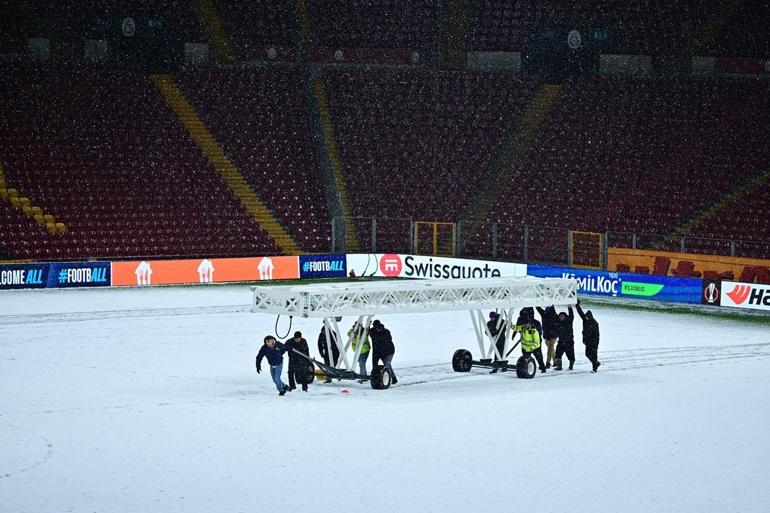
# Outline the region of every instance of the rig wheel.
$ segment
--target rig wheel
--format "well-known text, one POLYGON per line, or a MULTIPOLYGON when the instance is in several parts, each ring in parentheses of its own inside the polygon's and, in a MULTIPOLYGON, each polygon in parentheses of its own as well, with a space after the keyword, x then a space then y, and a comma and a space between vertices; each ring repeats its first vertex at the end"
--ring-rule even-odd
POLYGON ((534 358, 530 356, 522 356, 517 360, 516 369, 516 373, 518 378, 525 379, 530 379, 534 378, 537 370, 537 366, 534 358))
POLYGON ((379 365, 373 368, 370 378, 370 384, 373 389, 382 390, 390 388, 392 378, 390 372, 384 365, 379 365))
POLYGON ((458 349, 454 354, 452 360, 452 367, 455 372, 469 372, 472 367, 472 356, 471 352, 465 349, 458 349))

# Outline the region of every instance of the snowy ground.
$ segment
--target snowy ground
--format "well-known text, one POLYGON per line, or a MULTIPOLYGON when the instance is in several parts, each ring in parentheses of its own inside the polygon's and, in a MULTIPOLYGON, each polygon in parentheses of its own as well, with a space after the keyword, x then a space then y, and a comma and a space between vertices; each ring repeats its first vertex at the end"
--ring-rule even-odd
MULTIPOLYGON (((700 316, 593 308, 602 330, 601 371, 594 376, 581 353, 575 370, 518 381, 512 372, 491 376, 480 370, 464 375, 453 373, 448 361, 456 347, 476 347, 468 314, 382 316, 398 344, 395 365, 401 383, 385 392, 354 383, 314 384, 308 393, 297 391, 279 399, 267 375, 254 373, 254 356, 264 335, 273 333, 275 318, 248 313, 249 287, 229 287, 8 292, 0 294, 0 507, 2 513, 121 512, 231 512, 345 510, 373 512, 565 511, 616 512, 767 512, 770 492, 770 326, 700 316)), ((295 320, 294 325, 315 346, 318 321, 295 320)))

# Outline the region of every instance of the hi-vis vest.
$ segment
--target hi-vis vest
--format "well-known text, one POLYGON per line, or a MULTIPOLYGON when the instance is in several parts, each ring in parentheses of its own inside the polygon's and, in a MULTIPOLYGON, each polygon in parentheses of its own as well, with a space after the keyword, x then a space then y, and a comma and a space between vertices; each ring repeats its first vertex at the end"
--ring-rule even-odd
MULTIPOLYGON (((361 354, 365 354, 369 353, 370 349, 370 343, 368 335, 364 340, 360 355, 361 354)), ((357 350, 360 338, 362 334, 360 331, 356 336, 355 335, 352 340, 352 344, 353 352, 357 350)), ((351 336, 353 333, 353 329, 348 331, 348 336, 351 336)))
POLYGON ((525 330, 520 326, 517 325, 513 330, 521 334, 521 346, 523 351, 530 352, 537 350, 541 345, 541 339, 539 333, 535 327, 530 328, 525 330))

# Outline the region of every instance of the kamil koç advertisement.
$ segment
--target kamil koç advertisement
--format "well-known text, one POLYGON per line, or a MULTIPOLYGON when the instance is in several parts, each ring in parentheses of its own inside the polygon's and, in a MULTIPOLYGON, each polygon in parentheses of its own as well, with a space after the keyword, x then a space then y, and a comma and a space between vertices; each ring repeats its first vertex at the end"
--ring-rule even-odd
POLYGON ((578 280, 578 293, 583 294, 644 299, 694 304, 701 304, 702 280, 695 278, 680 278, 663 276, 613 272, 597 270, 588 270, 559 267, 529 265, 527 271, 529 276, 540 277, 549 277, 570 278, 578 280))

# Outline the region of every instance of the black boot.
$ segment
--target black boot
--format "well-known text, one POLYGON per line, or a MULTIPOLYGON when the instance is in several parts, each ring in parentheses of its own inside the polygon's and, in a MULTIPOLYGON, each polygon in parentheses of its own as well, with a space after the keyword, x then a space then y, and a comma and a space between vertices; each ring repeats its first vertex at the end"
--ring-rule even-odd
POLYGON ((596 373, 598 369, 601 364, 601 363, 597 361, 594 365, 593 368, 592 372, 595 373, 596 373))
POLYGON ((555 371, 561 371, 562 369, 562 365, 561 360, 558 360, 554 361, 553 367, 555 371))
POLYGON ((570 361, 569 368, 569 370, 573 370, 574 362, 575 361, 570 361))
POLYGON ((284 396, 286 392, 285 388, 284 390, 283 390, 279 392, 279 396, 284 396))
POLYGON ((292 390, 288 385, 284 385, 284 393, 286 392, 290 392, 292 390))

